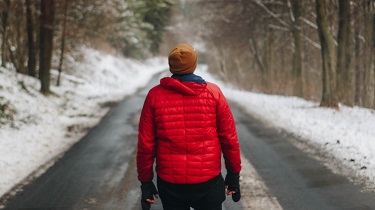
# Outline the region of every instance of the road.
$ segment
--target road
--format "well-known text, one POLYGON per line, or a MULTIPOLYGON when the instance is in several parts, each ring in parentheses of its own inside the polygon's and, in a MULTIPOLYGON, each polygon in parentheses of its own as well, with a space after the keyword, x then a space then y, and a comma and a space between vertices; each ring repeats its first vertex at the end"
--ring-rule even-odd
POLYGON ((260 122, 250 116, 244 114, 238 109, 233 109, 234 114, 236 119, 236 123, 241 146, 241 151, 246 158, 251 162, 269 189, 271 194, 276 197, 283 209, 288 210, 375 210, 375 193, 363 192, 361 186, 353 184, 349 179, 341 175, 332 172, 320 162, 300 150, 290 141, 291 135, 279 130, 265 126, 260 122))
MULTIPOLYGON (((66 154, 42 175, 28 185, 14 197, 10 198, 6 204, 4 209, 68 209, 139 210, 140 189, 135 166, 135 157, 137 137, 137 125, 139 117, 139 113, 148 90, 158 82, 159 78, 155 77, 153 81, 145 88, 132 96, 127 98, 112 109, 97 126, 90 130, 86 136, 69 150, 66 154)), ((288 135, 263 125, 258 121, 245 114, 235 105, 231 105, 236 121, 243 156, 250 161, 269 188, 269 196, 275 196, 283 209, 297 210, 352 209, 375 209, 375 198, 373 194, 362 192, 359 186, 354 185, 346 178, 332 173, 321 163, 313 159, 295 147, 287 140, 288 135)), ((247 205, 242 205, 227 199, 224 204, 224 210, 244 210, 247 205)), ((160 200, 151 209, 162 209, 160 200)), ((251 186, 247 186, 243 193, 252 191, 251 186)), ((262 209, 261 206, 252 209, 262 209)))

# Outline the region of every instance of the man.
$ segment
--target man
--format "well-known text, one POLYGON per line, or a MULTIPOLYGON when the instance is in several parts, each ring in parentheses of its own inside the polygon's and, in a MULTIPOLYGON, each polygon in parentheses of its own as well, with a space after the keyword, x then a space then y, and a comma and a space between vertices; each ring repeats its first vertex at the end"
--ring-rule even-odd
POLYGON ((170 71, 173 75, 160 80, 160 84, 150 90, 145 100, 140 119, 138 140, 137 163, 138 178, 141 183, 142 196, 141 201, 143 210, 150 209, 151 204, 155 203, 154 197, 160 196, 164 210, 189 210, 191 206, 196 210, 222 210, 222 203, 225 199, 225 188, 227 187, 227 195, 232 195, 232 199, 236 202, 240 200, 239 174, 241 169, 240 150, 233 116, 226 100, 219 87, 206 81, 194 74, 197 64, 197 55, 193 47, 186 43, 179 43, 170 53, 168 58, 170 71), (224 182, 221 172, 221 155, 223 153, 227 174, 224 182), (153 164, 156 157, 156 167, 158 192, 153 182, 153 164))

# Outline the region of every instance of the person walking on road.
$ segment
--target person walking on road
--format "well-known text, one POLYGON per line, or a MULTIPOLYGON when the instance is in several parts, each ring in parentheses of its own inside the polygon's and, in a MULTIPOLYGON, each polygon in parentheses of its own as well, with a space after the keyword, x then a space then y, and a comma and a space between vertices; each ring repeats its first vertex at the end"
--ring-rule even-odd
POLYGON ((142 192, 141 201, 142 209, 147 210, 156 202, 154 198, 160 197, 164 210, 189 210, 191 206, 196 210, 221 210, 223 202, 226 198, 225 194, 230 195, 235 202, 239 201, 241 197, 239 178, 241 169, 240 151, 236 129, 232 113, 226 99, 218 86, 204 80, 199 76, 194 74, 197 64, 197 55, 193 47, 186 43, 179 43, 170 53, 168 59, 170 72, 174 75, 160 79, 160 84, 151 89, 147 95, 142 109, 138 131, 137 170, 142 192), (224 181, 221 171, 221 154, 223 154, 227 173, 224 181), (156 158, 157 189, 152 180, 154 176, 153 165, 156 158))

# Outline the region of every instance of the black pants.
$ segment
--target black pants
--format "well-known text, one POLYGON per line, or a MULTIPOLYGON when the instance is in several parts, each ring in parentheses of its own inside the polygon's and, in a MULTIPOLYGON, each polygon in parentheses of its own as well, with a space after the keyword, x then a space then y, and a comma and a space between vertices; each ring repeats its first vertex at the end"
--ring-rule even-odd
POLYGON ((222 210, 222 203, 225 199, 225 187, 223 178, 221 174, 211 179, 206 182, 198 184, 173 184, 165 181, 158 177, 157 182, 158 189, 159 193, 163 206, 164 210, 190 210, 190 206, 196 210, 222 210))

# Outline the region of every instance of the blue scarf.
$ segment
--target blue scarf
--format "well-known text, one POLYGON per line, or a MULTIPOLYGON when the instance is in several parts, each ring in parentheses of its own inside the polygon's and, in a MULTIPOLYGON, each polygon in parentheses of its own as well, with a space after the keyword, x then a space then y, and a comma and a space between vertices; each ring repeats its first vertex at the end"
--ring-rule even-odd
POLYGON ((177 74, 173 74, 171 77, 179 80, 183 82, 193 82, 201 84, 206 84, 205 80, 201 79, 203 78, 194 74, 187 74, 181 75, 177 74))

